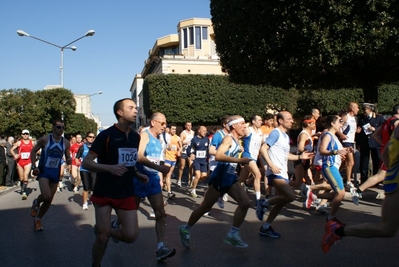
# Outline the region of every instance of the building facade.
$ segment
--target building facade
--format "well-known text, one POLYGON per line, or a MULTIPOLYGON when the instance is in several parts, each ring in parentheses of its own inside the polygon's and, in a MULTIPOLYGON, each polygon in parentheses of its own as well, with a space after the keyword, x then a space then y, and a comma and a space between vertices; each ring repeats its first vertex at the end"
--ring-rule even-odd
POLYGON ((211 19, 205 18, 191 18, 179 22, 177 26, 177 33, 158 38, 155 42, 153 48, 149 50, 148 57, 144 62, 144 67, 141 73, 135 76, 130 89, 132 99, 134 100, 138 107, 138 117, 136 121, 136 127, 147 124, 147 119, 144 114, 142 94, 143 84, 145 77, 150 74, 200 74, 225 75, 222 70, 216 50, 215 46, 213 29, 211 19))
POLYGON ((99 129, 102 127, 100 118, 92 113, 92 108, 91 99, 89 94, 74 94, 74 96, 76 104, 76 108, 75 113, 85 114, 84 115, 85 117, 94 120, 97 125, 97 129, 99 129))

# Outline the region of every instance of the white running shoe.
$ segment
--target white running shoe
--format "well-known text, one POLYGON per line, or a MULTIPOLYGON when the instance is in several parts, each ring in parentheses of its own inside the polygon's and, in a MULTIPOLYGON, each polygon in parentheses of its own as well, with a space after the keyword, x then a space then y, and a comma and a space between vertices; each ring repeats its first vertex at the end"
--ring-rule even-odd
POLYGON ((83 210, 88 210, 89 208, 88 209, 88 205, 89 204, 85 203, 83 205, 83 210))
POLYGON ((226 202, 228 201, 228 195, 226 192, 223 196, 223 201, 226 202))

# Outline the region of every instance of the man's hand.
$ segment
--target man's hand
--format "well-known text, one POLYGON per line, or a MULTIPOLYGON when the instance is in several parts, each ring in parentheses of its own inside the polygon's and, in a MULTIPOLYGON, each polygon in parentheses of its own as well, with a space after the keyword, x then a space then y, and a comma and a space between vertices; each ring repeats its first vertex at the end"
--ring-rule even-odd
POLYGON ((313 158, 315 154, 314 152, 309 152, 305 151, 300 155, 300 159, 309 159, 313 158))
POLYGON ((136 172, 135 175, 136 178, 142 182, 146 184, 147 184, 149 180, 147 175, 142 174, 138 172, 136 172))
POLYGON ((161 167, 160 165, 158 171, 165 175, 169 173, 170 169, 170 167, 165 165, 162 165, 161 167))
POLYGON ((120 164, 116 165, 109 165, 108 171, 112 174, 117 176, 121 176, 128 171, 127 166, 126 168, 125 164, 120 164))

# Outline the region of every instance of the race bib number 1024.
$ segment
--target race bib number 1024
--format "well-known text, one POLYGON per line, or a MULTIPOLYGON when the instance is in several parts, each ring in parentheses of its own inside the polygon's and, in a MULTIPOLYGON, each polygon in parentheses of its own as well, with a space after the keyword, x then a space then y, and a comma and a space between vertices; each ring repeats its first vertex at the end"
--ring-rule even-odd
POLYGON ((138 155, 138 153, 137 148, 119 148, 118 151, 118 164, 123 164, 128 167, 136 166, 135 165, 137 161, 138 155))

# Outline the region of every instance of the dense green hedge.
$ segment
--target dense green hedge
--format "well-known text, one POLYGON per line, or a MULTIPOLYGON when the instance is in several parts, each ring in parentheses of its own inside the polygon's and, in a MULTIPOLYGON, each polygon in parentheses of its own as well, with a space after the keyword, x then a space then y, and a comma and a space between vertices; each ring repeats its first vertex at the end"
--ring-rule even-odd
POLYGON ((192 121, 197 124, 216 124, 219 118, 227 114, 239 114, 247 119, 254 114, 264 114, 268 109, 287 110, 298 117, 310 113, 311 108, 317 107, 325 114, 336 113, 346 108, 350 101, 363 102, 363 93, 361 88, 337 89, 332 90, 325 89, 309 90, 285 89, 267 86, 256 86, 230 83, 227 76, 211 75, 168 75, 156 74, 145 77, 143 92, 144 113, 148 117, 155 112, 161 112, 166 115, 168 122, 181 123, 192 121))
POLYGON ((386 114, 390 114, 392 113, 392 109, 394 105, 399 104, 399 83, 395 83, 397 84, 384 84, 378 87, 378 104, 377 108, 379 113, 386 114))

